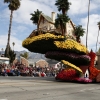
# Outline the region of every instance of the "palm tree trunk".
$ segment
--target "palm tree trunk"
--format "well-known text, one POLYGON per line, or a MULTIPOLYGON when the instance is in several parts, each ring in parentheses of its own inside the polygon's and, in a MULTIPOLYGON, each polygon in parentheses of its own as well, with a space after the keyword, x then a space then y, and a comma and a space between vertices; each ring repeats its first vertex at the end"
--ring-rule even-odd
POLYGON ((62 14, 65 15, 66 15, 66 10, 64 9, 62 9, 62 14))
POLYGON ((37 31, 39 35, 40 33, 41 29, 39 32, 39 26, 37 22, 37 31))
POLYGON ((64 36, 66 36, 66 34, 67 28, 65 24, 64 29, 64 36))
POLYGON ((67 30, 68 26, 67 28, 67 22, 66 24, 65 35, 69 35, 67 34, 67 30))
POLYGON ((94 52, 97 52, 97 47, 99 35, 99 29, 98 32, 97 38, 96 47, 96 51, 94 52))
POLYGON ((62 35, 64 36, 63 28, 62 24, 60 24, 61 26, 62 35))
POLYGON ((7 56, 9 53, 10 41, 11 28, 12 24, 13 11, 11 9, 10 21, 9 26, 8 35, 7 48, 7 56))
POLYGON ((88 35, 88 31, 89 21, 89 17, 90 5, 90 0, 89 0, 88 9, 88 17, 87 28, 86 39, 86 46, 87 48, 87 43, 88 35))

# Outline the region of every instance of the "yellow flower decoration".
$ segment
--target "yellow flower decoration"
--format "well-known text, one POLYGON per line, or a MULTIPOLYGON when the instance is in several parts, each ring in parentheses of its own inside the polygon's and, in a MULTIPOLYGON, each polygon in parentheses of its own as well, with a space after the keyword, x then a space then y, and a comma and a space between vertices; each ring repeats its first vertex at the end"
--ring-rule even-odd
POLYGON ((89 52, 87 48, 83 45, 71 39, 68 39, 64 41, 54 41, 54 43, 58 48, 65 49, 70 49, 75 50, 86 53, 87 54, 89 52))
POLYGON ((69 67, 73 68, 73 69, 77 70, 77 71, 82 73, 82 70, 78 67, 72 64, 67 61, 63 60, 61 60, 61 62, 69 67))
POLYGON ((57 36, 50 33, 45 33, 47 34, 41 34, 37 36, 34 36, 30 38, 26 38, 22 43, 22 46, 31 44, 31 43, 36 41, 46 39, 44 40, 52 39, 56 40, 57 39, 64 39, 64 36, 59 35, 57 36))

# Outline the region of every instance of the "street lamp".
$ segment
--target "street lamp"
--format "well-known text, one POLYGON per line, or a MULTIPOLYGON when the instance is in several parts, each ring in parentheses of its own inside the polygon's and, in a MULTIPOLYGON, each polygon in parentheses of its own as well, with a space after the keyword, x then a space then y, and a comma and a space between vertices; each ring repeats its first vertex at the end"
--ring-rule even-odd
POLYGON ((94 52, 97 52, 97 47, 99 35, 100 27, 100 22, 97 23, 98 27, 98 32, 96 45, 96 51, 94 52))
POLYGON ((87 43, 88 35, 88 31, 89 21, 89 17, 90 5, 90 0, 89 0, 88 7, 88 17, 87 28, 86 39, 86 46, 87 48, 87 43))

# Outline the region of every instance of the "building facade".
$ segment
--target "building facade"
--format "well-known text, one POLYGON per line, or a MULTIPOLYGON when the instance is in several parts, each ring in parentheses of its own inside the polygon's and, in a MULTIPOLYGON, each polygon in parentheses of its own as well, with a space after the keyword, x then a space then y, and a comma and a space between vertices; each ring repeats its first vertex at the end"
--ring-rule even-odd
MULTIPOLYGON (((55 15, 56 17, 55 12, 52 12, 51 15, 51 17, 48 16, 42 13, 40 16, 38 23, 38 25, 39 29, 48 30, 46 31, 53 30, 54 29, 55 31, 55 28, 57 31, 58 29, 61 34, 61 28, 57 29, 55 27, 54 25, 55 23, 55 15)), ((65 35, 75 36, 74 35, 75 25, 70 19, 66 24, 66 31, 65 35)))

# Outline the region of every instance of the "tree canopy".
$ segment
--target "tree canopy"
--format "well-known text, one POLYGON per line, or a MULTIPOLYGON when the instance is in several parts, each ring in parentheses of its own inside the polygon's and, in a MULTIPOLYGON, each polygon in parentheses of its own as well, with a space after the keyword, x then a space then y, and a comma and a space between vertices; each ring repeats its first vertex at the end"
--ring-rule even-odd
POLYGON ((8 4, 9 10, 15 11, 13 10, 17 10, 20 6, 20 0, 4 0, 4 3, 10 3, 8 4))
POLYGON ((10 20, 8 34, 8 39, 6 48, 5 52, 7 53, 5 54, 7 58, 8 57, 9 57, 10 54, 7 54, 11 52, 9 51, 10 49, 10 39, 11 31, 12 21, 13 15, 13 11, 18 9, 20 6, 20 0, 4 0, 4 3, 8 3, 8 7, 10 11, 11 9, 10 20), (9 56, 7 56, 7 55, 8 55, 9 56))
POLYGON ((63 36, 65 36, 66 28, 66 23, 70 20, 68 16, 66 14, 67 11, 69 10, 71 3, 68 2, 68 0, 56 0, 55 6, 56 5, 58 9, 58 11, 62 11, 62 14, 57 14, 57 19, 55 21, 55 27, 58 28, 56 27, 60 26, 62 33, 63 36))
POLYGON ((56 0, 55 6, 56 5, 58 9, 58 11, 62 11, 62 14, 66 14, 66 13, 70 8, 71 3, 69 2, 67 1, 69 0, 56 0))
POLYGON ((43 11, 39 11, 37 8, 37 11, 33 11, 35 12, 30 14, 32 17, 29 19, 32 20, 33 24, 37 25, 38 23, 39 17, 42 12, 43 11))
POLYGON ((83 36, 85 32, 85 29, 82 28, 82 25, 77 25, 79 26, 76 26, 74 33, 78 42, 79 42, 81 36, 83 36))
POLYGON ((66 26, 66 24, 70 19, 68 16, 60 14, 57 14, 57 17, 55 21, 55 27, 58 28, 59 28, 60 25, 62 31, 62 35, 64 35, 65 30, 66 26))

